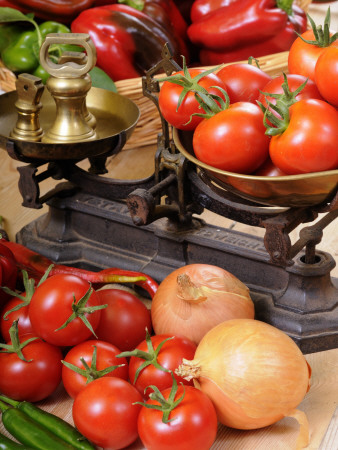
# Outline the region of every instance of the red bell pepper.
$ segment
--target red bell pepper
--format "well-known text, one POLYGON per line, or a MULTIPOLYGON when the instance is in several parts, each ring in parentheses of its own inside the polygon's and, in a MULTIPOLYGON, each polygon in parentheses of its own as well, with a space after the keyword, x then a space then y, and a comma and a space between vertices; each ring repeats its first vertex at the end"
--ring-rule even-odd
POLYGON ((209 13, 202 19, 197 22, 191 24, 188 29, 188 35, 192 43, 202 48, 219 51, 231 50, 236 47, 240 47, 244 45, 248 42, 254 43, 263 41, 271 38, 282 31, 287 25, 288 17, 288 13, 292 14, 292 0, 242 0, 232 2, 227 6, 221 7, 209 13))
POLYGON ((102 69, 115 81, 142 76, 148 70, 162 59, 163 45, 167 42, 174 56, 179 58, 181 53, 180 43, 174 36, 157 22, 143 12, 126 5, 112 4, 82 11, 76 19, 71 23, 71 30, 75 33, 88 33, 96 47, 97 55, 97 65, 102 69))
POLYGON ((192 6, 195 2, 195 0, 173 0, 180 12, 187 24, 190 24, 191 22, 190 14, 192 6))
POLYGON ((33 13, 37 17, 46 20, 52 20, 63 23, 69 23, 82 11, 90 7, 94 4, 94 0, 9 0, 14 6, 11 7, 25 8, 25 10, 33 13))
POLYGON ((232 3, 239 2, 243 0, 195 0, 191 7, 190 16, 192 22, 197 22, 203 18, 209 13, 219 8, 228 6, 232 3))
POLYGON ((173 0, 95 0, 94 7, 112 4, 125 4, 141 11, 158 22, 169 31, 173 31, 186 40, 187 24, 173 0))
POLYGON ((292 44, 297 37, 297 33, 301 34, 307 30, 307 17, 305 11, 296 5, 293 5, 293 15, 289 17, 286 27, 282 31, 271 38, 261 42, 246 45, 232 50, 222 51, 215 51, 207 49, 201 49, 199 55, 199 59, 202 65, 216 65, 238 61, 247 60, 251 57, 257 58, 263 56, 289 50, 292 44))
MULTIPOLYGON (((174 0, 142 0, 143 5, 142 11, 163 25, 167 29, 173 28, 184 40, 187 36, 187 24, 183 18, 179 10, 173 1, 174 0)), ((122 0, 124 3, 129 2, 135 0, 122 0)))
POLYGON ((0 7, 7 7, 15 9, 25 13, 28 12, 25 9, 15 4, 13 3, 15 2, 4 0, 0 0, 0 7))

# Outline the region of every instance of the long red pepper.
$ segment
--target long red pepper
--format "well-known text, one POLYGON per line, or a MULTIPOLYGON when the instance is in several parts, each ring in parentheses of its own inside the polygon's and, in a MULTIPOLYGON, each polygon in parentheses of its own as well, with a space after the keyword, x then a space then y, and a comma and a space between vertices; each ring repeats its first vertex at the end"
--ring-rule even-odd
POLYGON ((284 29, 272 37, 263 41, 255 43, 248 42, 247 44, 233 49, 221 51, 215 51, 208 49, 201 49, 199 53, 199 60, 202 65, 217 65, 236 61, 247 60, 251 57, 257 58, 263 56, 289 50, 292 44, 297 37, 297 33, 301 34, 307 30, 307 16, 303 9, 302 9, 296 5, 292 5, 293 15, 288 16, 288 20, 284 29))
POLYGON ((158 283, 149 276, 142 272, 130 271, 117 268, 109 268, 96 272, 65 265, 54 264, 52 260, 40 254, 29 249, 21 244, 1 239, 0 242, 11 250, 15 258, 18 269, 22 269, 26 270, 30 277, 40 280, 43 275, 52 263, 53 267, 48 276, 62 273, 75 275, 90 282, 95 285, 100 285, 114 283, 133 283, 147 291, 152 299, 158 288, 158 283))
MULTIPOLYGON (((2 240, 0 240, 0 286, 5 286, 11 289, 15 288, 17 277, 17 273, 18 273, 16 264, 14 256, 10 249, 6 246, 2 244, 2 240)), ((0 290, 0 309, 10 297, 10 296, 1 289, 0 290)))
MULTIPOLYGON (((288 15, 284 9, 277 7, 275 0, 241 0, 219 8, 212 11, 200 20, 192 23, 189 27, 187 32, 192 43, 200 47, 218 51, 230 50, 243 45, 249 41, 253 43, 265 40, 272 37, 283 30, 287 23, 288 15)), ((292 0, 284 0, 289 4, 292 0)))

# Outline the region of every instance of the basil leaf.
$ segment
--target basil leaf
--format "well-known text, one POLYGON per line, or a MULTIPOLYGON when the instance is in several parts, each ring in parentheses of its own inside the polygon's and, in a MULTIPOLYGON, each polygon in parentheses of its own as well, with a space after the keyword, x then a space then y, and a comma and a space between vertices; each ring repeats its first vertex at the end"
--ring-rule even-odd
POLYGON ((89 73, 91 77, 92 81, 92 86, 108 90, 113 92, 117 92, 117 89, 115 84, 111 78, 101 69, 99 67, 95 66, 89 73))

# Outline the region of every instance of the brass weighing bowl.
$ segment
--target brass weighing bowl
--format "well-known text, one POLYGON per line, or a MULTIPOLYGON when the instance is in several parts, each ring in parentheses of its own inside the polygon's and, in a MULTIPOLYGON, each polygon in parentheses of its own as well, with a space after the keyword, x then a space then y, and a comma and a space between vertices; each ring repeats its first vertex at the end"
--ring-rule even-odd
POLYGON ((325 202, 333 196, 338 186, 338 170, 320 172, 305 174, 285 176, 263 176, 247 175, 229 172, 215 168, 200 161, 195 157, 192 145, 192 139, 193 133, 174 129, 173 132, 173 137, 176 147, 185 157, 199 168, 206 171, 216 185, 222 189, 226 190, 248 200, 268 206, 281 207, 305 207, 320 204, 325 202))
MULTIPOLYGON (((96 130, 98 138, 93 140, 62 143, 48 143, 23 141, 10 137, 10 132, 15 126, 18 116, 15 104, 17 100, 17 92, 13 91, 0 96, 0 146, 5 149, 8 141, 13 142, 17 153, 23 157, 35 160, 79 160, 89 157, 93 157, 105 154, 114 149, 118 143, 123 132, 125 141, 130 137, 139 119, 140 111, 136 104, 128 98, 113 92, 98 88, 92 87, 86 96, 87 109, 96 117, 96 130)), ((42 129, 46 130, 53 124, 56 114, 56 107, 55 102, 49 91, 45 89, 41 99, 43 106, 39 115, 39 121, 42 129)))

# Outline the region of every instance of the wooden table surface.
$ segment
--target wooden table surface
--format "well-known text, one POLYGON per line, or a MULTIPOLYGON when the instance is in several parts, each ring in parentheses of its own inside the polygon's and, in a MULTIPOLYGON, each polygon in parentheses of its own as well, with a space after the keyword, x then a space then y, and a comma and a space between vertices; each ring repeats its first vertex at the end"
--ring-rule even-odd
MULTIPOLYGON (((307 448, 313 450, 338 450, 338 348, 305 356, 312 368, 312 387, 298 408, 305 412, 309 420, 310 432, 310 443, 307 448)), ((292 450, 296 448, 296 443, 299 427, 295 419, 285 418, 276 424, 259 430, 249 431, 236 431, 220 425, 217 438, 211 450, 231 449, 236 450, 292 450)), ((11 159, 4 150, 0 148, 0 165, 1 169, 0 186, 0 214, 3 218, 3 225, 9 235, 10 239, 14 240, 17 232, 24 226, 47 211, 46 205, 38 211, 22 207, 18 187, 18 177, 17 166, 21 164, 11 159)), ((112 160, 109 166, 109 176, 116 178, 141 178, 153 172, 153 162, 154 148, 150 147, 134 150, 130 149, 123 151, 112 160)), ((56 414, 72 423, 72 402, 68 397, 61 385, 53 396, 39 403, 41 407, 56 414)), ((326 228, 323 239, 319 246, 320 249, 329 252, 337 260, 338 254, 337 235, 338 237, 337 221, 326 228)), ((237 230, 262 236, 263 230, 222 219, 211 213, 207 212, 202 215, 209 223, 225 227, 232 226, 237 230)), ((311 13, 313 17, 321 14, 325 7, 315 4, 312 9, 311 13)), ((338 16, 338 2, 332 2, 331 8, 336 26, 338 16)), ((48 180, 42 185, 42 189, 48 190, 56 182, 48 180)), ((128 450, 140 450, 144 448, 138 440, 128 450)), ((292 241, 298 238, 299 228, 291 234, 292 241)), ((338 279, 338 270, 337 265, 332 272, 332 276, 338 279)), ((0 425, 0 431, 4 431, 0 425)))

